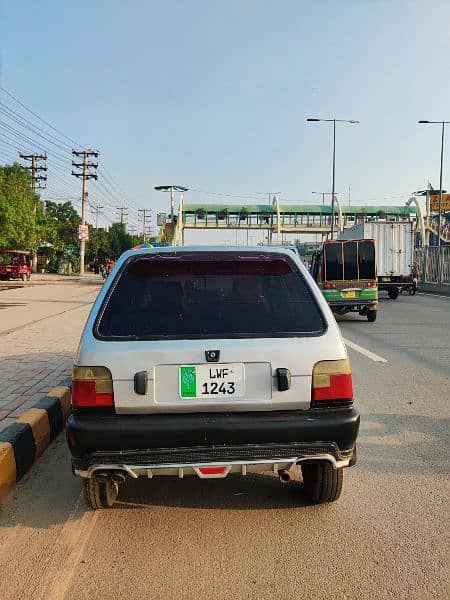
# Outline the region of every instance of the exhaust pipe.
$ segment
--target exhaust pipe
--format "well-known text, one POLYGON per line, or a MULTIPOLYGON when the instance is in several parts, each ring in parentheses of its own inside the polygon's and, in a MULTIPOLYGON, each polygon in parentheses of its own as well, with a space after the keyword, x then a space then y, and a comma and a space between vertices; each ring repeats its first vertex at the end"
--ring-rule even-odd
POLYGON ((121 484, 125 483, 127 477, 125 473, 121 471, 116 471, 112 473, 111 478, 114 483, 121 484))
POLYGON ((123 484, 126 480, 127 474, 121 471, 100 471, 96 472, 94 476, 97 481, 101 483, 106 483, 110 480, 117 484, 123 484))
POLYGON ((281 483, 288 483, 291 479, 291 477, 289 471, 285 469, 282 469, 278 471, 278 475, 281 483))

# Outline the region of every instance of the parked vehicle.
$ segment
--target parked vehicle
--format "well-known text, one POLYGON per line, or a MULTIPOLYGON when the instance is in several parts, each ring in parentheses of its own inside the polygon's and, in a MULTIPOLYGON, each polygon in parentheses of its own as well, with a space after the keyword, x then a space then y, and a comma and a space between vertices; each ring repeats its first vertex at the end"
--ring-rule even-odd
POLYGON ((120 485, 130 478, 163 476, 213 478, 271 470, 285 483, 299 464, 305 489, 314 503, 336 501, 341 492, 344 468, 355 464, 359 416, 353 405, 352 377, 348 355, 332 313, 297 256, 291 250, 270 248, 252 249, 170 247, 129 251, 122 255, 96 299, 82 335, 73 371, 72 410, 66 429, 74 473, 83 478, 86 502, 94 509, 113 505, 120 485))
POLYGON ((322 248, 313 256, 310 272, 321 290, 331 309, 336 315, 343 315, 349 312, 357 312, 362 316, 366 316, 369 322, 374 322, 377 316, 378 296, 376 273, 376 257, 374 240, 358 240, 346 241, 332 240, 323 242, 322 248))
POLYGON ((23 281, 29 281, 31 277, 31 273, 32 269, 31 264, 31 253, 26 251, 16 250, 0 250, 0 279, 20 279, 23 281))
POLYGON ((376 245, 378 289, 387 291, 390 299, 396 299, 402 290, 406 290, 414 294, 417 287, 417 276, 414 272, 414 241, 413 222, 385 222, 379 221, 361 223, 342 232, 338 239, 373 239, 376 245))

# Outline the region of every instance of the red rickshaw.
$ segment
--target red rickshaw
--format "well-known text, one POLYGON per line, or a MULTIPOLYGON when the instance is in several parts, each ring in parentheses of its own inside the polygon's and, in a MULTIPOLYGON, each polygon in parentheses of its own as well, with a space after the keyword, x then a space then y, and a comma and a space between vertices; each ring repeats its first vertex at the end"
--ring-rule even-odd
POLYGON ((29 281, 31 277, 32 266, 31 265, 31 253, 27 251, 17 250, 0 250, 0 279, 22 279, 22 281, 29 281))

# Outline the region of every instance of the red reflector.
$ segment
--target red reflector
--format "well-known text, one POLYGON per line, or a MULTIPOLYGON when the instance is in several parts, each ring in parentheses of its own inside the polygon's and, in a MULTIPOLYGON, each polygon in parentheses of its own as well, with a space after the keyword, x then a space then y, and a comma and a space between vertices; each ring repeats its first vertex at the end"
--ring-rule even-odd
POLYGON ((96 393, 96 383, 92 380, 80 381, 74 380, 72 383, 72 404, 75 408, 90 407, 111 407, 114 405, 112 393, 96 393))
POLYGON ((199 467, 198 471, 204 475, 222 474, 226 472, 227 467, 223 466, 213 466, 211 467, 199 467))
POLYGON ((351 399, 353 398, 352 379, 352 374, 330 374, 330 387, 314 388, 312 391, 312 401, 331 400, 338 400, 351 399))

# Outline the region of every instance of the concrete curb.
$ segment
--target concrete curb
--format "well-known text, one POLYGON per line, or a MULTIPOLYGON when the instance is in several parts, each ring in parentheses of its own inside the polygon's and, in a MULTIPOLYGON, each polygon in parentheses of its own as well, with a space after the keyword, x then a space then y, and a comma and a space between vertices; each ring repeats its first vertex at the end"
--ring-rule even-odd
POLYGON ((63 430, 71 409, 70 404, 71 395, 69 387, 61 385, 51 389, 46 396, 40 399, 34 407, 26 411, 11 425, 0 432, 0 503, 8 495, 15 485, 31 467, 39 456, 41 456, 56 436, 63 430))

